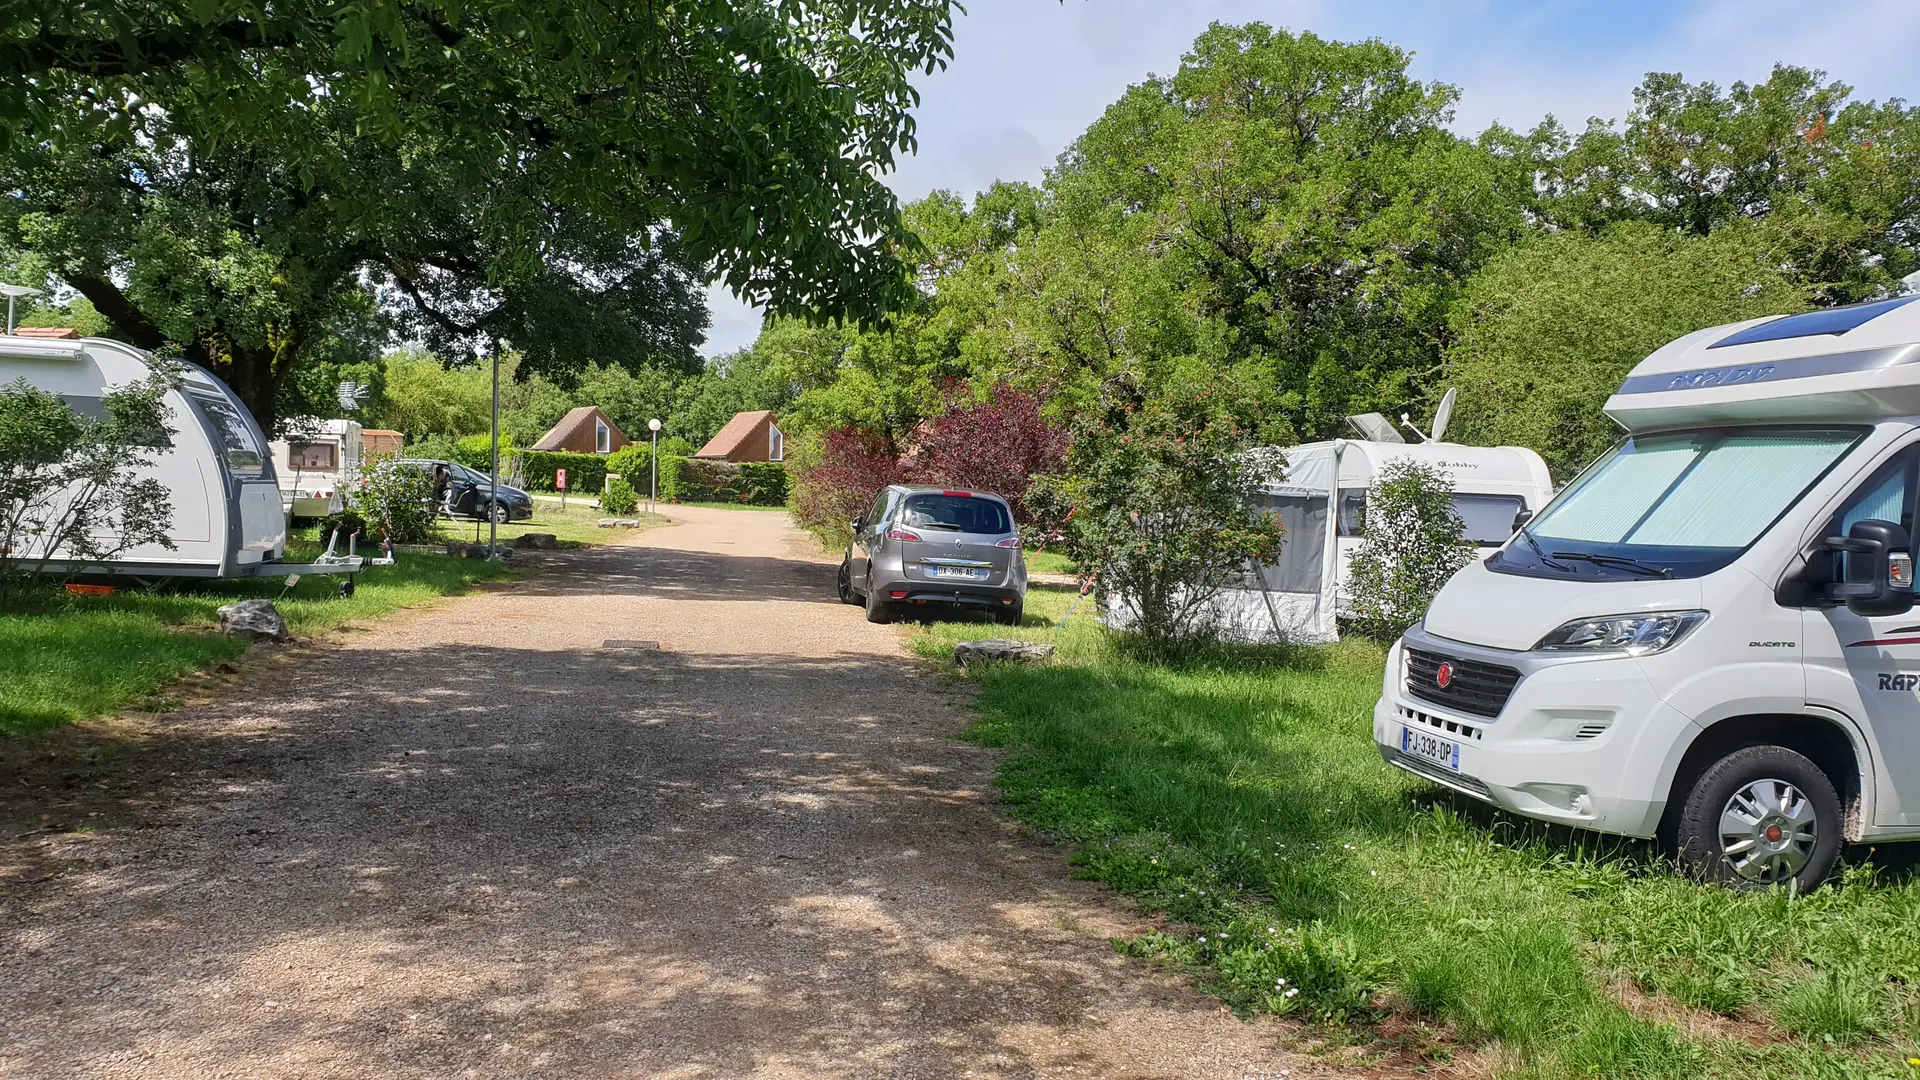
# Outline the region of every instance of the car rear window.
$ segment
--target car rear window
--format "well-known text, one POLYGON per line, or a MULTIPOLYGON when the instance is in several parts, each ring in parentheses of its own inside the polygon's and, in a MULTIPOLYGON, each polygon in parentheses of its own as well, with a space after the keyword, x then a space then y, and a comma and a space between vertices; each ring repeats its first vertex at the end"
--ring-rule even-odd
POLYGON ((1003 534, 1013 532, 1010 516, 1003 505, 993 500, 961 495, 925 493, 908 496, 902 506, 901 523, 908 526, 981 534, 1003 534))

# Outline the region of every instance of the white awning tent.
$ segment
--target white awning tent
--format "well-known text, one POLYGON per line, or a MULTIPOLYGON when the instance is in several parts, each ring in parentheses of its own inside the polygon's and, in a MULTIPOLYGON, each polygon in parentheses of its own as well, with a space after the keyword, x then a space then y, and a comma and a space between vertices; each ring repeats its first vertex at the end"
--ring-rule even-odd
MULTIPOLYGON (((1358 510, 1381 469, 1395 461, 1411 459, 1437 465, 1451 476, 1458 495, 1490 500, 1510 525, 1514 509, 1538 512, 1552 495, 1551 479, 1543 461, 1533 451, 1520 447, 1477 447, 1435 442, 1410 444, 1346 440, 1333 440, 1266 451, 1283 453, 1287 463, 1284 481, 1264 489, 1262 507, 1278 516, 1286 534, 1278 558, 1267 567, 1248 567, 1211 603, 1220 634, 1230 640, 1320 643, 1338 639, 1337 614, 1346 605, 1342 593, 1347 561, 1358 544, 1358 510)), ((1110 597, 1105 615, 1107 624, 1123 629, 1128 620, 1124 604, 1110 597)), ((1492 539, 1494 523, 1488 522, 1481 539, 1492 539)))

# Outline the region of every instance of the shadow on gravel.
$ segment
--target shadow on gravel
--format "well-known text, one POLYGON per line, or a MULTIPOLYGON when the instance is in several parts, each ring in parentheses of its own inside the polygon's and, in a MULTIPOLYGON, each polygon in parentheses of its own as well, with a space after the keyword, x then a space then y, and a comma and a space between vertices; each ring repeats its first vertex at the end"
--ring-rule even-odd
POLYGON ((528 596, 626 595, 704 600, 792 601, 834 604, 835 564, 793 559, 620 546, 583 551, 556 552, 542 557, 541 564, 566 569, 566 573, 544 574, 515 587, 517 594, 528 596))
MULTIPOLYGON (((679 1064, 688 1076, 734 1076, 783 1066, 802 1073, 956 1076, 972 1068, 1022 1076, 1036 1068, 1016 1031, 1085 1027, 1087 962, 1066 952, 1002 955, 1006 937, 1047 919, 1019 865, 1028 856, 987 813, 953 813, 982 803, 983 770, 957 742, 929 680, 904 679, 898 663, 868 656, 819 659, 633 652, 556 653, 465 647, 321 652, 239 702, 191 710, 165 722, 165 736, 70 776, 79 787, 105 783, 114 828, 12 837, 0 854, 0 1016, 0 1074, 70 1075, 116 1059, 149 1076, 223 1068, 265 1074, 476 1074, 644 1075, 679 1064)), ((529 593, 619 589, 714 594, 707 557, 668 552, 592 583, 548 575, 522 586, 529 593)), ((755 598, 818 599, 820 566, 744 558, 721 586, 755 598)), ((33 787, 29 768, 0 791, 0 817, 28 821, 73 802, 70 786, 33 787)))

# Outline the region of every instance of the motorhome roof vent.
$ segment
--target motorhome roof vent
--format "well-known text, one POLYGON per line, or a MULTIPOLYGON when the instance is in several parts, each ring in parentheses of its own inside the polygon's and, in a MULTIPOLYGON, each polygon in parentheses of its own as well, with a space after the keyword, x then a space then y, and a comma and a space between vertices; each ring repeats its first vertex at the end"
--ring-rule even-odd
POLYGON ((1915 300, 1920 296, 1905 296, 1896 298, 1821 310, 1778 318, 1740 331, 1712 344, 1709 349, 1821 335, 1840 335, 1915 300))

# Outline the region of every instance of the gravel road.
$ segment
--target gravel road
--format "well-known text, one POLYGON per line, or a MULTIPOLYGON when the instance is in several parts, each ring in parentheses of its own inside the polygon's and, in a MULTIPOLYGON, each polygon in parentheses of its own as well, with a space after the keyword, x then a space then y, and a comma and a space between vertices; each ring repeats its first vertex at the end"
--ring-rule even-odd
POLYGON ((249 658, 232 684, 138 729, 96 725, 1 762, 0 1077, 1115 1077, 1303 1078, 1332 1068, 1282 1051, 1276 1025, 1237 1021, 1176 976, 1116 955, 1106 939, 1143 925, 1097 886, 1070 881, 1062 853, 1021 837, 992 809, 990 753, 951 738, 966 725, 957 686, 907 660, 896 631, 832 601, 832 569, 778 513, 689 509, 624 545, 558 556, 549 573, 384 621, 339 642, 249 658))

